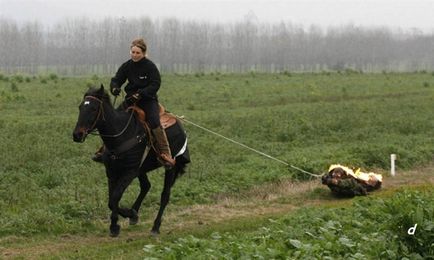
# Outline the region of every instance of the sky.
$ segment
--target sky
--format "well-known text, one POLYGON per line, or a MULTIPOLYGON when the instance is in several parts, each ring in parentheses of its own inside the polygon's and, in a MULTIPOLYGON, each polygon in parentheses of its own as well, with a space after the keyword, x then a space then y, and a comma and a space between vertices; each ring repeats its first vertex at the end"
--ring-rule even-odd
POLYGON ((19 22, 32 21, 37 21, 47 25, 51 25, 67 17, 87 17, 97 20, 107 17, 148 17, 152 19, 161 19, 173 17, 183 20, 192 20, 222 23, 241 21, 247 16, 254 17, 258 22, 269 23, 290 22, 297 25, 307 26, 316 25, 324 28, 351 24, 356 26, 400 28, 406 30, 417 29, 424 32, 434 33, 434 0, 285 0, 164 0, 30 0, 0 0, 0 17, 9 18, 19 22))

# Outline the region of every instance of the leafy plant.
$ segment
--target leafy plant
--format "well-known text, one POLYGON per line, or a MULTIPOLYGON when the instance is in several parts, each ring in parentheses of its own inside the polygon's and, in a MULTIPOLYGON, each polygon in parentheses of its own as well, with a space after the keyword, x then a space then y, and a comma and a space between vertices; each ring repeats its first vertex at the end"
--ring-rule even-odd
POLYGON ((149 244, 144 246, 145 258, 162 257, 169 259, 187 258, 196 259, 237 259, 241 258, 280 259, 290 258, 305 259, 315 258, 328 259, 370 259, 379 257, 383 259, 395 259, 399 257, 408 257, 413 259, 431 258, 434 253, 434 247, 432 243, 434 239, 432 218, 434 210, 433 192, 403 191, 389 200, 366 198, 359 199, 352 208, 306 208, 299 210, 295 213, 278 219, 270 219, 268 223, 252 232, 243 233, 239 232, 227 232, 222 234, 215 232, 206 237, 189 236, 158 244, 149 244), (413 225, 418 222, 420 229, 417 235, 411 236, 406 233, 408 227, 413 225))

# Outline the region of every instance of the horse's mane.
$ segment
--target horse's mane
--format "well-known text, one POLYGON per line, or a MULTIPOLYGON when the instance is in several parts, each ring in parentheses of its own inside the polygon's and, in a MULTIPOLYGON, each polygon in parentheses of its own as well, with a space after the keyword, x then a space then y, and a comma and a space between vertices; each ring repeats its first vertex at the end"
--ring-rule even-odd
POLYGON ((85 92, 85 96, 92 96, 96 97, 100 99, 104 102, 108 104, 112 105, 110 96, 106 90, 101 91, 101 88, 94 87, 90 87, 86 93, 85 92))

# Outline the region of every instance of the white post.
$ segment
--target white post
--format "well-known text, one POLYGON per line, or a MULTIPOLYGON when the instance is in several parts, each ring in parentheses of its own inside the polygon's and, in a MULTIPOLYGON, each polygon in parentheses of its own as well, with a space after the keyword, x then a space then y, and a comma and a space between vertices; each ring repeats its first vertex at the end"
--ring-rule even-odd
POLYGON ((396 154, 392 154, 390 155, 391 163, 391 168, 390 170, 391 176, 395 176, 395 166, 396 154))

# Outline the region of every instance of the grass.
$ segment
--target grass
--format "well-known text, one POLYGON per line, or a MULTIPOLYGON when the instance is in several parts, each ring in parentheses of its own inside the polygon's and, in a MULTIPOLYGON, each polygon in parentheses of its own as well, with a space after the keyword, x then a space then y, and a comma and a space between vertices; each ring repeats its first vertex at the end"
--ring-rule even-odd
MULTIPOLYGON (((270 221, 297 215, 301 212, 319 207, 324 210, 331 210, 351 208, 355 201, 368 201, 376 199, 388 200, 404 190, 415 191, 426 191, 431 189, 434 183, 433 166, 426 168, 421 168, 406 172, 399 172, 398 176, 393 178, 385 176, 385 187, 379 191, 367 197, 354 199, 337 199, 333 197, 328 189, 317 182, 303 183, 284 182, 273 184, 257 186, 248 191, 231 196, 221 197, 216 204, 181 206, 171 205, 165 215, 165 227, 161 235, 157 238, 152 237, 146 232, 151 225, 153 215, 141 220, 138 226, 128 227, 127 220, 121 221, 123 228, 122 236, 115 239, 108 237, 106 228, 107 222, 98 224, 99 228, 88 233, 68 234, 59 235, 53 234, 36 234, 30 237, 17 236, 10 236, 0 239, 0 243, 6 250, 0 249, 3 256, 13 257, 18 256, 26 258, 31 257, 45 259, 49 258, 88 259, 105 259, 109 258, 124 259, 141 259, 150 255, 143 251, 144 245, 169 246, 180 238, 192 236, 198 239, 209 239, 212 234, 216 232, 221 234, 237 232, 249 234, 256 231, 260 227, 269 225, 270 221), (269 196, 261 196, 265 193, 269 196)), ((406 211, 411 205, 400 207, 402 212, 406 211)), ((298 225, 295 221, 293 225, 298 225)))
MULTIPOLYGON (((322 74, 251 74, 187 75, 163 75, 163 86, 160 92, 160 101, 171 111, 203 126, 311 172, 322 173, 334 162, 386 174, 388 170, 390 153, 396 153, 398 172, 425 165, 432 161, 434 153, 433 140, 434 77, 429 73, 387 74, 326 73, 322 74)), ((50 236, 84 236, 95 234, 106 236, 108 210, 107 205, 107 184, 102 166, 91 162, 90 157, 100 144, 98 137, 91 137, 83 144, 73 144, 71 133, 77 118, 78 106, 88 85, 108 84, 108 77, 62 78, 52 74, 38 77, 13 75, 0 78, 0 155, 0 221, 0 239, 13 236, 26 238, 50 236)), ((193 126, 185 124, 189 136, 192 162, 186 174, 176 184, 172 194, 170 208, 215 204, 228 196, 239 194, 248 197, 254 196, 254 187, 265 185, 273 189, 276 184, 292 180, 309 180, 308 176, 211 135, 193 126)), ((150 175, 153 186, 144 203, 141 215, 155 215, 162 184, 162 170, 150 175)), ((131 204, 138 190, 138 183, 134 182, 123 197, 122 204, 131 204)), ((321 189, 308 196, 323 196, 321 189)), ((291 199, 292 194, 280 199, 283 203, 291 199)), ((258 196, 269 196, 266 191, 257 192, 258 196)))
MULTIPOLYGON (((262 227, 267 227, 283 219, 292 219, 303 218, 303 221, 292 220, 289 225, 298 230, 307 226, 308 230, 319 226, 305 222, 319 216, 329 216, 335 212, 344 212, 360 210, 354 207, 355 203, 363 203, 367 205, 373 201, 389 201, 403 192, 412 193, 425 193, 431 190, 434 183, 433 167, 428 168, 421 168, 416 171, 402 172, 396 177, 392 178, 386 176, 384 188, 366 197, 351 199, 337 199, 333 197, 328 189, 316 182, 306 185, 290 183, 273 184, 278 187, 271 191, 268 186, 258 186, 243 194, 222 198, 217 204, 184 206, 171 206, 166 214, 164 231, 158 238, 150 237, 146 231, 152 222, 151 218, 142 221, 138 226, 126 227, 128 221, 121 221, 124 228, 123 235, 115 239, 107 237, 107 230, 85 234, 44 235, 40 234, 27 238, 7 237, 1 240, 1 244, 7 248, 2 254, 8 256, 20 256, 25 258, 37 256, 42 259, 60 258, 75 259, 105 259, 109 258, 124 259, 140 259, 151 256, 167 259, 156 252, 143 252, 145 245, 153 245, 155 249, 169 248, 176 244, 182 244, 182 238, 193 237, 197 240, 209 240, 216 232, 222 237, 229 237, 235 234, 239 239, 222 239, 222 242, 240 243, 241 238, 255 233, 262 227), (269 196, 265 197, 259 195, 267 191, 269 196), (257 193, 257 196, 250 196, 257 193)), ((402 215, 414 206, 410 203, 394 208, 402 215)), ((352 232, 361 233, 361 230, 352 230, 352 226, 346 226, 340 232, 352 232)), ((375 217, 378 208, 369 207, 365 210, 372 210, 371 217, 375 217)), ((363 231, 365 236, 371 236, 372 231, 367 229, 363 231)), ((429 204, 430 196, 419 198, 429 204)), ((383 217, 377 217, 376 221, 384 225, 383 217)), ((289 250, 288 255, 294 251, 289 250)))
POLYGON ((290 215, 272 219, 252 231, 240 230, 232 230, 224 233, 214 232, 209 236, 200 238, 193 235, 182 237, 168 243, 147 244, 144 248, 146 259, 160 258, 171 259, 218 259, 222 258, 227 259, 253 258, 266 259, 284 259, 288 258, 297 259, 315 258, 328 259, 373 259, 379 257, 383 259, 395 259, 399 257, 409 257, 414 259, 434 257, 434 238, 432 217, 434 213, 432 185, 422 191, 408 191, 402 190, 389 200, 384 200, 380 198, 370 199, 363 198, 355 200, 351 207, 340 208, 306 207, 299 210, 290 215), (419 234, 412 236, 407 234, 407 230, 415 224, 419 224, 419 234))

